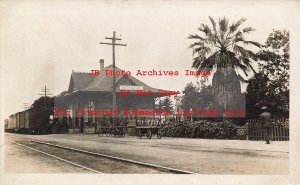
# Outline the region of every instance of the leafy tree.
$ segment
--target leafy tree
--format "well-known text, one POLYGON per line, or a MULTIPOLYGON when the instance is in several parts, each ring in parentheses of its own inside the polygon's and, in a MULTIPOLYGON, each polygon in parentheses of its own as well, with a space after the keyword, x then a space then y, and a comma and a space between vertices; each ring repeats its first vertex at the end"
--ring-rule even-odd
POLYGON ((58 95, 54 97, 54 104, 55 108, 64 109, 68 109, 68 105, 64 100, 64 95, 68 94, 68 91, 64 91, 62 92, 58 95))
POLYGON ((247 113, 248 117, 257 117, 259 113, 259 109, 263 106, 266 105, 273 109, 274 115, 280 117, 285 116, 283 117, 288 117, 289 107, 289 50, 289 32, 285 30, 282 31, 278 30, 274 30, 269 36, 265 44, 257 55, 260 61, 259 66, 260 72, 253 77, 249 82, 247 89, 247 113))
POLYGON ((159 102, 155 104, 155 109, 158 110, 163 110, 163 100, 159 99, 158 101, 159 102))
POLYGON ((285 30, 282 31, 278 30, 274 30, 269 36, 262 50, 258 54, 258 58, 263 62, 260 62, 260 71, 264 74, 268 76, 271 84, 275 87, 274 91, 278 94, 287 91, 289 88, 289 71, 290 55, 289 53, 290 49, 289 36, 289 32, 285 30))
POLYGON ((182 100, 181 103, 182 103, 181 108, 185 110, 189 110, 190 108, 195 109, 199 109, 200 103, 200 99, 201 99, 200 95, 200 91, 199 87, 196 86, 191 82, 187 84, 183 91, 184 95, 182 100))
POLYGON ((269 96, 266 96, 269 90, 268 91, 267 85, 269 78, 261 73, 257 73, 253 78, 248 81, 249 83, 247 87, 246 102, 247 102, 246 107, 246 111, 247 117, 258 117, 258 116, 260 112, 260 108, 264 105, 268 105, 269 99, 266 98, 269 96))
POLYGON ((253 45, 257 47, 261 47, 259 43, 252 41, 245 40, 244 35, 255 30, 251 27, 240 28, 240 25, 247 20, 243 18, 229 25, 229 20, 225 18, 225 17, 219 20, 218 27, 213 18, 209 17, 212 25, 212 29, 207 24, 203 24, 197 29, 205 35, 203 36, 196 34, 189 35, 188 39, 194 39, 198 40, 189 46, 194 49, 193 50, 194 57, 192 67, 198 70, 206 70, 210 71, 215 70, 212 81, 212 90, 216 104, 216 105, 220 111, 227 109, 236 108, 239 103, 235 100, 240 99, 241 93, 241 88, 240 81, 244 80, 240 73, 243 72, 247 77, 251 70, 256 73, 251 64, 251 59, 256 59, 256 55, 251 51, 244 48, 245 45, 253 45))
POLYGON ((168 111, 174 112, 173 111, 173 107, 171 99, 168 97, 167 97, 163 100, 162 104, 163 106, 163 110, 168 111))
POLYGON ((212 87, 211 85, 207 85, 202 81, 198 86, 193 84, 192 82, 187 84, 183 92, 184 94, 182 101, 181 100, 182 104, 181 107, 183 108, 181 109, 188 110, 191 108, 195 110, 204 109, 214 109, 214 104, 215 106, 214 99, 212 93, 212 87))
POLYGON ((32 105, 31 104, 32 110, 36 110, 38 111, 40 109, 44 109, 51 112, 52 111, 53 111, 54 102, 54 98, 53 97, 49 97, 47 96, 45 97, 40 97, 39 99, 35 100, 33 104, 32 105))
MULTIPOLYGON (((155 109, 157 110, 164 111, 162 110, 167 111, 173 112, 173 107, 171 99, 168 97, 164 98, 163 100, 159 99, 158 103, 155 104, 155 109)), ((166 114, 165 117, 166 119, 166 114)))
POLYGON ((212 92, 213 90, 211 85, 207 85, 203 82, 205 81, 200 80, 199 86, 200 84, 199 91, 200 89, 199 96, 199 101, 198 109, 214 109, 215 107, 215 103, 214 98, 212 94, 212 92))
MULTIPOLYGON (((161 111, 163 110, 163 102, 159 97, 158 103, 155 104, 155 109, 161 111)), ((161 113, 160 115, 160 120, 161 118, 161 113)))
POLYGON ((40 97, 39 99, 35 100, 31 107, 33 118, 34 121, 37 128, 42 128, 46 126, 49 126, 49 119, 50 115, 53 115, 54 102, 54 98, 52 98, 47 96, 45 97, 40 97))

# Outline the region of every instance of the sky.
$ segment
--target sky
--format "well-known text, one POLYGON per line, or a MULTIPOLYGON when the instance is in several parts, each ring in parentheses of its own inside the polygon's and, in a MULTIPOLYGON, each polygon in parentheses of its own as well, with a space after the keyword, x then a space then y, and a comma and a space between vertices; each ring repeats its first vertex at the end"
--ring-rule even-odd
MULTIPOLYGON (((63 91, 67 90, 72 70, 76 71, 87 72, 93 69, 99 69, 99 59, 105 59, 105 66, 112 64, 112 47, 105 45, 100 45, 99 42, 108 42, 103 38, 112 36, 112 32, 116 31, 118 37, 122 38, 121 43, 127 44, 127 47, 116 47, 116 65, 120 68, 134 72, 138 69, 145 70, 153 69, 158 70, 183 70, 190 69, 193 57, 192 50, 187 47, 193 42, 187 38, 189 34, 198 33, 197 29, 201 23, 210 24, 208 16, 212 16, 216 20, 224 16, 232 22, 244 17, 247 21, 242 26, 255 28, 257 30, 247 35, 247 39, 264 43, 273 29, 281 30, 286 29, 291 31, 296 28, 295 19, 299 5, 293 1, 244 1, 131 1, 7 1, 1 2, 1 111, 4 118, 18 111, 22 111, 24 103, 32 104, 35 99, 39 98, 42 89, 46 84, 52 95, 56 95, 63 91)), ((181 73, 178 77, 139 77, 139 79, 153 87, 165 89, 182 91, 186 83, 196 80, 185 76, 181 73)))

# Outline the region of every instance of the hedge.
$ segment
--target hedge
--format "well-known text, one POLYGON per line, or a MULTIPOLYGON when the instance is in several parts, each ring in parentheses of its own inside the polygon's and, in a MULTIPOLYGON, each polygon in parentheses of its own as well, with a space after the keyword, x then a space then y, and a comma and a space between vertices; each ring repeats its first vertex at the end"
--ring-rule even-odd
POLYGON ((174 137, 195 138, 200 138, 219 139, 231 139, 236 138, 237 132, 237 126, 234 124, 228 121, 224 122, 209 122, 204 120, 196 123, 184 122, 176 122, 165 124, 161 129, 162 136, 169 137, 174 137))

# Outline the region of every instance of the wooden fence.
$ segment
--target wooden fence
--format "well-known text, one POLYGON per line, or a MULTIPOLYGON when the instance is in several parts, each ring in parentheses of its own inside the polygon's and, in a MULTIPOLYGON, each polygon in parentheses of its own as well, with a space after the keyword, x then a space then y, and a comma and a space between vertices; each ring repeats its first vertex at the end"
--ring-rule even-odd
MULTIPOLYGON (((272 140, 275 141, 285 141, 289 140, 289 120, 286 118, 281 118, 279 119, 272 119, 271 137, 272 140)), ((246 131, 247 135, 246 138, 250 140, 264 140, 264 131, 261 122, 260 123, 259 119, 249 119, 247 123, 246 124, 246 131)))

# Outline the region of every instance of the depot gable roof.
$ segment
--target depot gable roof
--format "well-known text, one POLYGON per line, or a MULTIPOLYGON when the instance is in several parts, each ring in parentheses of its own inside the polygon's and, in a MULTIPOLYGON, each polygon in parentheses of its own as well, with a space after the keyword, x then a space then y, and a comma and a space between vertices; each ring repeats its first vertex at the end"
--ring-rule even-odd
MULTIPOLYGON (((90 92, 94 91, 99 92, 112 92, 113 76, 111 75, 106 75, 105 76, 104 71, 112 69, 112 65, 108 65, 110 66, 105 67, 103 71, 102 72, 100 70, 100 75, 96 76, 92 76, 88 73, 76 72, 73 71, 70 79, 68 92, 71 93, 77 91, 81 91, 90 92)), ((116 76, 116 91, 119 92, 120 90, 120 85, 142 86, 143 90, 146 91, 158 92, 159 89, 153 88, 134 77, 130 75, 128 76, 116 76)), ((115 70, 120 72, 122 71, 120 68, 116 67, 115 70)))

